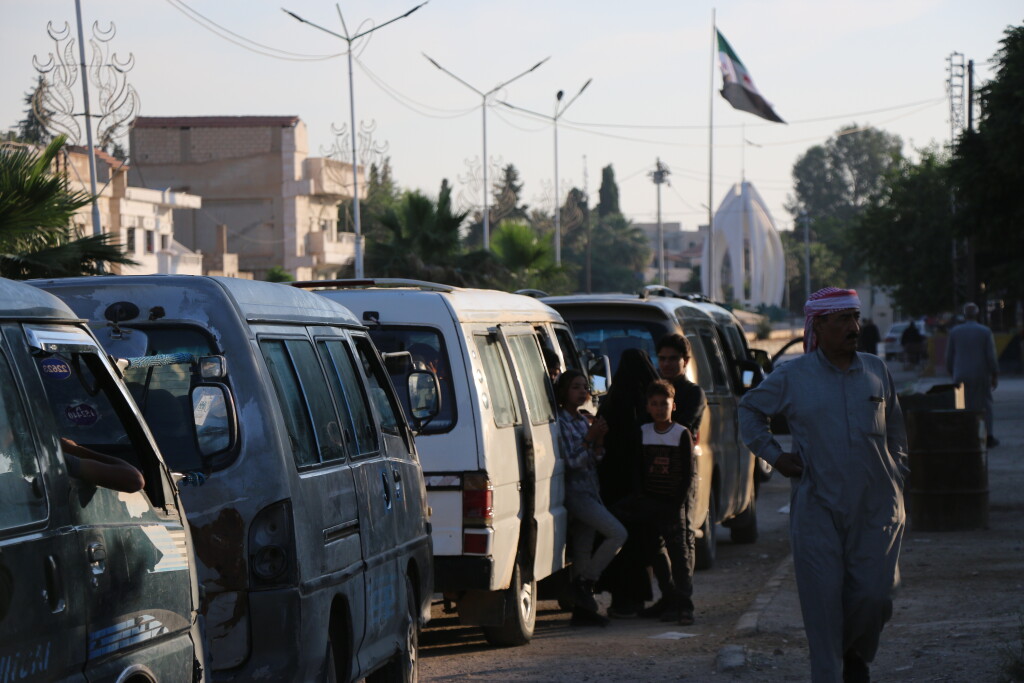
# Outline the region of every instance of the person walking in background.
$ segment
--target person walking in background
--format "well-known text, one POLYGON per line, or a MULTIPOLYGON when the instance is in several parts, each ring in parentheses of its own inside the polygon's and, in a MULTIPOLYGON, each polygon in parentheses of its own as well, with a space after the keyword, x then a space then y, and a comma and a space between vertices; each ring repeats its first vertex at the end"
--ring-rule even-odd
POLYGON ((987 436, 987 447, 991 448, 1000 444, 993 434, 993 402, 992 391, 998 386, 998 366, 995 349, 994 337, 990 329, 978 322, 979 308, 975 303, 967 303, 963 309, 965 322, 953 328, 947 341, 945 361, 947 369, 956 384, 963 384, 966 410, 983 412, 987 436))
POLYGON ((608 430, 605 420, 599 416, 591 422, 579 410, 590 397, 587 379, 580 370, 570 369, 560 375, 556 387, 560 451, 567 465, 565 505, 570 515, 574 574, 573 591, 574 610, 573 619, 575 623, 601 623, 605 620, 598 615, 598 607, 594 597, 594 590, 597 579, 626 541, 627 533, 625 528, 605 506, 600 497, 596 468, 604 453, 604 437, 608 430), (598 533, 603 537, 595 551, 595 537, 598 533))
POLYGON ((869 317, 864 322, 861 328, 859 339, 859 346, 858 350, 869 354, 877 355, 877 346, 881 339, 879 329, 869 317))
POLYGON ((815 292, 805 304, 805 355, 778 367, 740 400, 739 413, 741 436, 753 453, 793 480, 790 511, 790 536, 797 586, 810 653, 813 682, 869 681, 868 663, 874 660, 883 626, 892 614, 891 591, 898 582, 898 562, 905 523, 903 488, 908 471, 906 434, 894 384, 882 358, 857 351, 860 303, 855 290, 827 288, 815 292), (784 414, 791 429, 793 452, 784 452, 769 430, 770 415, 784 414))
MULTIPOLYGON (((608 433, 605 439, 606 454, 598 468, 602 499, 611 510, 621 500, 635 494, 639 489, 641 462, 641 425, 647 421, 646 404, 646 387, 657 378, 657 373, 647 354, 639 348, 630 348, 622 352, 610 389, 601 402, 597 415, 607 421, 608 433)), ((608 612, 609 616, 620 618, 635 617, 651 594, 650 583, 641 554, 641 547, 637 542, 644 529, 627 524, 628 539, 625 545, 603 574, 598 586, 611 592, 612 602, 608 612)))
POLYGON ((915 321, 911 320, 901 336, 900 342, 904 352, 904 369, 916 368, 920 359, 923 339, 915 321))

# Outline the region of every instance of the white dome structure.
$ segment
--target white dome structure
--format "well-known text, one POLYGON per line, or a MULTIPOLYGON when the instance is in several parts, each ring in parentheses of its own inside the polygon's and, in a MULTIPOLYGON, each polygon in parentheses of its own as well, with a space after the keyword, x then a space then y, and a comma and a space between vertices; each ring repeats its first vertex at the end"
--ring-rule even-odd
POLYGON ((729 299, 742 302, 745 306, 782 305, 785 284, 785 253, 774 221, 764 201, 751 183, 745 181, 733 186, 722 201, 714 217, 713 232, 713 263, 709 256, 709 240, 705 240, 702 263, 702 289, 713 301, 727 301, 722 285, 724 268, 728 259, 731 294, 729 299), (716 275, 714 292, 711 288, 710 277, 713 271, 716 275))

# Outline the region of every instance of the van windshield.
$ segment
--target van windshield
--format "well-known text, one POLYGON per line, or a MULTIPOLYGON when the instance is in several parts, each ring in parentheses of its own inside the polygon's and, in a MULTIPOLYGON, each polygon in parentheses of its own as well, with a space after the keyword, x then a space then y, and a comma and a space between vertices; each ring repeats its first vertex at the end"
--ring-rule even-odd
MULTIPOLYGON (((412 327, 383 326, 369 331, 373 342, 382 353, 410 352, 414 369, 430 369, 437 375, 440 390, 441 406, 439 414, 423 427, 420 434, 431 434, 447 432, 455 426, 457 416, 451 368, 448 353, 440 334, 436 329, 428 327, 412 327)), ((391 374, 391 381, 402 404, 406 415, 411 414, 408 402, 408 392, 404 390, 406 385, 406 376, 391 374)))
MULTIPOLYGON (((182 363, 152 367, 128 368, 124 373, 125 382, 148 424, 170 469, 184 472, 204 469, 204 462, 194 438, 193 407, 190 395, 191 381, 191 365, 182 363)), ((147 355, 186 353, 196 357, 216 354, 210 339, 201 330, 178 327, 146 327, 144 331, 148 339, 147 355)))
POLYGON ((668 332, 664 326, 655 322, 600 320, 569 320, 579 345, 593 352, 596 356, 607 355, 609 359, 613 376, 617 369, 622 352, 631 348, 639 348, 649 355, 653 364, 657 367, 657 356, 655 348, 656 340, 668 332))

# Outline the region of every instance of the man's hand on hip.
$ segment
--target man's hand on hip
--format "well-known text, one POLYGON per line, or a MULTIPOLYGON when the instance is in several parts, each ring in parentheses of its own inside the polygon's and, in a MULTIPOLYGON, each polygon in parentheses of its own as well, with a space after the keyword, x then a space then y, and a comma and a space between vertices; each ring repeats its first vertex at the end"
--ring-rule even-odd
POLYGON ((800 477, 803 471, 803 461, 797 453, 783 452, 776 460, 773 467, 783 475, 788 478, 796 478, 800 477))

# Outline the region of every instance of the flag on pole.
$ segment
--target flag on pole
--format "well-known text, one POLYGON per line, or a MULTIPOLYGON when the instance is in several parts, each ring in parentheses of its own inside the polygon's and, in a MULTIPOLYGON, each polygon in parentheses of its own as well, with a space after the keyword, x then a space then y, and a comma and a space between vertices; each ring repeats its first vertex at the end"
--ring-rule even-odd
POLYGON ((759 92, 745 67, 721 33, 716 29, 719 59, 723 77, 723 86, 721 94, 734 108, 754 114, 769 121, 785 123, 774 111, 771 106, 759 92))

